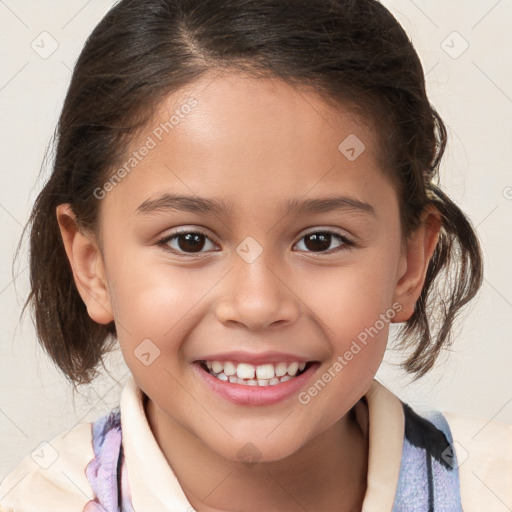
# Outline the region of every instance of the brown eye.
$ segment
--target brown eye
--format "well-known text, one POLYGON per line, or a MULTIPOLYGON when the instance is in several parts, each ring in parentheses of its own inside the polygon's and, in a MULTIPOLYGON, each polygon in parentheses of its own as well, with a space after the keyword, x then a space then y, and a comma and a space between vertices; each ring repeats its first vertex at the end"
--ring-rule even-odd
POLYGON ((205 246, 204 236, 200 234, 196 233, 189 233, 187 234, 181 234, 176 237, 178 244, 179 249, 188 252, 199 252, 205 246))
POLYGON ((310 250, 315 251, 321 251, 328 250, 331 243, 331 235, 323 233, 314 233, 305 237, 305 246, 310 250))
POLYGON ((350 247, 354 245, 349 239, 337 233, 329 231, 319 231, 310 233, 304 236, 298 244, 302 243, 306 252, 335 252, 350 247), (331 246, 333 241, 338 241, 338 245, 333 248, 331 246))
POLYGON ((203 250, 208 243, 210 243, 212 247, 215 247, 207 235, 200 232, 185 231, 173 234, 162 239, 158 243, 158 245, 163 246, 165 250, 176 253, 189 254, 194 254, 204 252, 203 250))

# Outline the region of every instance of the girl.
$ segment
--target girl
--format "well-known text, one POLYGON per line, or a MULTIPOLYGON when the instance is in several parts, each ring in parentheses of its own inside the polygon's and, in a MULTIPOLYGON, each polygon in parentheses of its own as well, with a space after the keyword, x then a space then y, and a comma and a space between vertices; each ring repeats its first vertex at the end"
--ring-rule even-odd
POLYGON ((376 0, 261 0, 121 0, 93 31, 78 59, 60 119, 53 174, 36 201, 30 220, 32 290, 26 304, 33 307, 39 339, 58 366, 75 385, 92 382, 103 357, 118 342, 131 374, 118 407, 91 424, 83 423, 58 436, 34 456, 26 458, 0 485, 0 511, 53 511, 362 511, 366 512, 507 510, 512 504, 511 428, 496 422, 487 422, 476 437, 475 422, 435 412, 423 418, 374 379, 386 347, 390 323, 400 324, 405 370, 419 378, 432 368, 441 349, 450 344, 450 329, 461 308, 476 295, 482 281, 482 257, 474 230, 462 211, 435 184, 446 141, 446 127, 427 99, 423 73, 417 54, 396 19, 376 0))

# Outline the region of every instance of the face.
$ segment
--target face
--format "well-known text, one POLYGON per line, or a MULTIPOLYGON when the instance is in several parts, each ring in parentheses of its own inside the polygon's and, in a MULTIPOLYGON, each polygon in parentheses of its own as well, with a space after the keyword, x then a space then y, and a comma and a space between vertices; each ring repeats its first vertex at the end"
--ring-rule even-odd
POLYGON ((234 74, 203 78, 177 95, 169 96, 152 122, 133 145, 116 180, 102 188, 100 240, 109 308, 115 321, 121 349, 134 379, 169 423, 192 434, 219 455, 235 461, 248 441, 257 448, 262 460, 276 460, 290 455, 340 420, 368 389, 378 368, 386 346, 390 321, 395 321, 402 306, 398 292, 407 262, 402 248, 397 193, 380 168, 376 140, 372 130, 348 111, 331 109, 314 93, 295 89, 276 79, 256 79, 234 74))

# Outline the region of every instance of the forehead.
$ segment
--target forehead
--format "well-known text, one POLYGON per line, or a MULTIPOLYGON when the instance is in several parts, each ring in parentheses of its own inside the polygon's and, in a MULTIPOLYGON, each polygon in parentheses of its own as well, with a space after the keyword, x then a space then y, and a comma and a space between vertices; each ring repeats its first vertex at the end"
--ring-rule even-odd
POLYGON ((349 104, 337 105, 331 98, 328 104, 319 93, 305 86, 292 85, 276 77, 255 77, 235 72, 211 73, 205 75, 198 81, 175 94, 171 94, 161 103, 156 117, 146 129, 146 133, 151 133, 159 139, 173 132, 176 145, 180 143, 180 138, 189 140, 196 149, 221 149, 220 143, 231 153, 239 151, 250 151, 253 158, 259 143, 265 143, 266 147, 260 147, 262 157, 273 149, 280 148, 283 155, 287 155, 287 149, 294 146, 317 147, 319 151, 333 149, 338 150, 339 143, 349 135, 358 135, 364 142, 370 153, 374 151, 374 132, 368 121, 355 113, 362 111, 349 104))
POLYGON ((364 195, 371 184, 384 178, 378 163, 377 146, 372 128, 350 109, 335 108, 322 100, 321 96, 313 91, 291 85, 277 78, 258 78, 238 73, 211 73, 176 93, 170 94, 160 105, 153 118, 133 142, 120 168, 124 165, 123 178, 110 196, 123 197, 122 204, 133 212, 149 197, 168 191, 191 195, 223 197, 231 203, 247 207, 276 204, 312 193, 324 193, 336 189, 350 191, 355 199, 364 195))

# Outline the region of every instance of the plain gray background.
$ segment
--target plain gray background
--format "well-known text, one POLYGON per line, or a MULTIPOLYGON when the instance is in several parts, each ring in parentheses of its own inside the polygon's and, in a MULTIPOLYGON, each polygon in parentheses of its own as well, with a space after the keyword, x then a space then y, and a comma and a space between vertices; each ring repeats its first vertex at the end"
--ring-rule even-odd
MULTIPOLYGON (((442 186, 473 220, 483 245, 485 261, 485 282, 480 295, 463 314, 457 330, 457 339, 450 353, 443 354, 435 370, 414 384, 392 365, 399 355, 390 350, 377 378, 403 399, 420 409, 432 408, 512 423, 512 380, 510 368, 512 357, 512 281, 511 262, 512 178, 510 160, 512 125, 512 66, 510 55, 512 44, 512 2, 505 0, 462 0, 440 1, 384 0, 384 4, 391 10, 409 33, 422 60, 427 76, 429 97, 449 127, 449 143, 442 167, 442 186)), ((73 65, 87 36, 113 3, 108 0, 67 0, 53 1, 27 0, 0 0, 0 106, 1 155, 0 218, 2 238, 0 249, 0 391, 0 423, 3 443, 0 464, 0 479, 37 446, 80 422, 94 420, 117 404, 127 371, 119 351, 109 359, 109 367, 119 382, 106 375, 74 398, 69 385, 38 346, 29 314, 19 321, 22 304, 28 292, 28 272, 25 244, 14 282, 11 270, 13 256, 21 231, 42 183, 38 176, 45 149, 53 132, 70 78, 73 65)))

